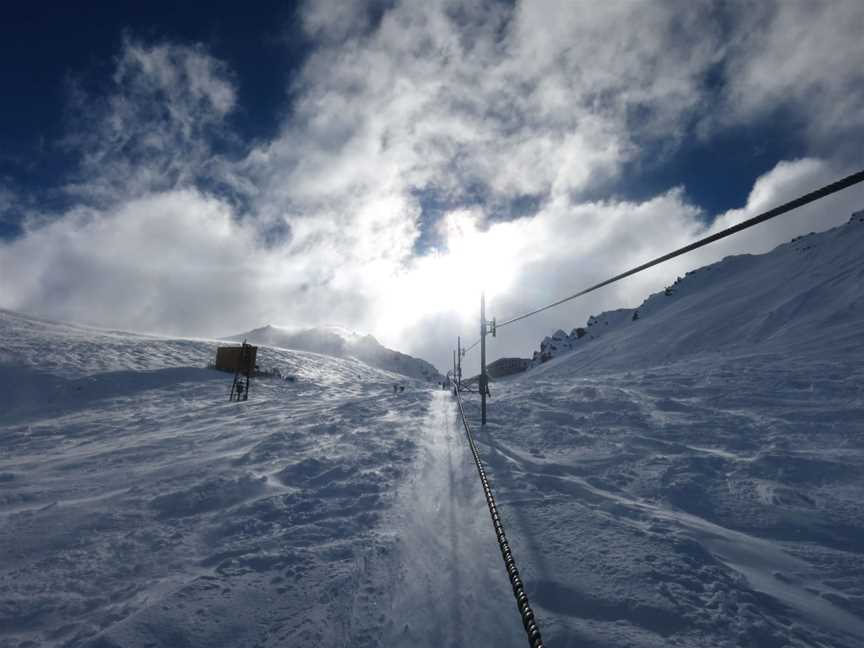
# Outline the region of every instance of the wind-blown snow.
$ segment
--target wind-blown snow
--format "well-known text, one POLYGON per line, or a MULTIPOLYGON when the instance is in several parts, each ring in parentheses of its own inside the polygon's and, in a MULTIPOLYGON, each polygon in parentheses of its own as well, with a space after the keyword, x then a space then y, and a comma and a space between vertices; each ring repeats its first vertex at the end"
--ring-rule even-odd
POLYGON ((292 331, 284 328, 268 325, 248 332, 232 336, 232 340, 240 341, 245 339, 252 344, 263 344, 283 348, 316 352, 343 358, 355 358, 371 366, 417 379, 440 383, 444 378, 434 366, 423 360, 384 347, 372 335, 364 335, 339 327, 325 327, 292 331))
MULTIPOLYGON (((231 376, 205 368, 215 353, 215 341, 164 339, 74 326, 0 313, 0 648, 48 647, 423 646, 524 646, 525 640, 452 398, 422 382, 350 358, 261 346, 259 364, 297 379, 256 379, 248 402, 228 403, 231 376)), ((864 349, 860 339, 864 315, 864 216, 842 227, 796 240, 762 257, 733 257, 689 275, 638 307, 597 315, 571 348, 526 373, 493 383, 488 425, 476 434, 512 547, 548 646, 851 648, 864 643, 864 349)), ((465 404, 474 424, 480 411, 474 395, 465 404)))
POLYGON ((559 347, 551 360, 521 375, 493 383, 488 426, 480 436, 526 583, 550 645, 611 646, 860 646, 864 641, 864 307, 864 214, 858 213, 843 227, 799 238, 766 255, 734 257, 695 272, 642 303, 635 321, 632 308, 591 317, 583 337, 556 335, 572 348, 559 347))
POLYGON ((249 402, 228 403, 231 375, 204 368, 215 354, 215 342, 159 339, 38 321, 0 312, 0 334, 6 342, 0 372, 0 646, 46 645, 140 646, 337 645, 356 623, 351 616, 362 574, 358 561, 391 550, 393 542, 377 529, 415 452, 417 433, 431 396, 417 383, 353 360, 268 348, 259 350, 259 363, 297 377, 295 382, 255 379, 249 402), (408 386, 403 394, 393 395, 395 382, 408 386))

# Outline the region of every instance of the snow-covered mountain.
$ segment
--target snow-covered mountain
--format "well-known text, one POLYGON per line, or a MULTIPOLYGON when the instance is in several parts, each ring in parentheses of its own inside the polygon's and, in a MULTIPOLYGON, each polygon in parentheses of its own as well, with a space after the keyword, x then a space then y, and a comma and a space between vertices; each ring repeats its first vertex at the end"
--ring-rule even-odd
MULTIPOLYGON (((411 381, 403 394, 391 390, 398 375, 348 357, 338 341, 329 355, 286 349, 268 339, 258 354, 263 366, 295 375, 298 380, 255 379, 249 402, 227 402, 231 376, 209 369, 218 341, 159 338, 51 322, 0 312, 0 646, 63 648, 232 648, 236 646, 525 646, 525 638, 452 395, 411 381)), ((857 648, 864 644, 864 307, 864 214, 841 228, 799 239, 759 257, 735 257, 690 274, 639 306, 595 316, 582 334, 552 336, 572 347, 536 368, 493 384, 486 428, 480 428, 478 395, 463 396, 502 519, 546 645, 731 648, 857 648)))
POLYGON ((440 382, 444 378, 431 363, 385 347, 370 335, 361 335, 340 327, 329 327, 294 330, 268 325, 241 334, 230 336, 229 340, 238 341, 245 339, 251 344, 267 345, 281 348, 308 351, 343 358, 353 357, 371 366, 413 378, 430 382, 440 382))
POLYGON ((531 362, 534 367, 563 354, 580 351, 578 362, 588 366, 618 368, 650 365, 676 360, 704 352, 733 353, 752 348, 782 352, 789 348, 817 350, 829 343, 832 349, 860 344, 859 333, 864 317, 864 211, 854 213, 846 224, 824 232, 799 237, 765 254, 730 256, 719 262, 687 273, 665 289, 648 297, 638 308, 612 310, 591 316, 583 327, 574 328, 569 334, 560 329, 542 341, 531 362))
MULTIPOLYGON (((864 214, 858 213, 845 226, 799 238, 761 256, 735 256, 691 273, 635 308, 598 314, 571 336, 559 332, 543 342, 554 358, 526 372, 493 384, 486 428, 477 435, 513 538, 514 551, 548 645, 631 646, 850 648, 864 645, 864 326, 864 214)), ((465 407, 478 420, 476 396, 465 407)))
POLYGON ((351 645, 377 617, 359 612, 390 601, 391 586, 370 590, 366 571, 378 560, 382 568, 373 578, 398 579, 398 544, 378 530, 384 515, 396 506, 402 478, 412 463, 433 392, 413 383, 397 396, 391 388, 398 376, 354 359, 267 347, 258 350, 261 363, 297 377, 295 381, 254 378, 248 402, 228 402, 232 375, 205 368, 214 358, 218 341, 161 338, 41 320, 0 310, 0 587, 0 647, 109 648, 250 646, 351 645))

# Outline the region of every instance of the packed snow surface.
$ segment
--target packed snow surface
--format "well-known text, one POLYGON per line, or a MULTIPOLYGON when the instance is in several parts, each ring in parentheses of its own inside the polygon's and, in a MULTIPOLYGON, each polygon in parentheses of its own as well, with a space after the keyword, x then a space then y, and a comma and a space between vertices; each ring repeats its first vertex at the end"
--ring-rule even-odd
MULTIPOLYGON (((259 349, 259 362, 297 380, 258 379, 247 402, 228 403, 231 376, 204 368, 214 355, 216 342, 166 339, 84 328, 0 313, 0 647, 15 647, 455 646, 522 646, 526 643, 452 395, 353 359, 268 347, 259 349)), ((737 257, 681 280, 673 294, 649 298, 637 319, 622 316, 588 341, 526 373, 494 383, 487 427, 480 429, 476 394, 465 401, 520 571, 548 646, 850 648, 864 645, 864 361, 860 333, 864 318, 864 224, 854 220, 842 228, 796 241, 762 257, 737 257)))

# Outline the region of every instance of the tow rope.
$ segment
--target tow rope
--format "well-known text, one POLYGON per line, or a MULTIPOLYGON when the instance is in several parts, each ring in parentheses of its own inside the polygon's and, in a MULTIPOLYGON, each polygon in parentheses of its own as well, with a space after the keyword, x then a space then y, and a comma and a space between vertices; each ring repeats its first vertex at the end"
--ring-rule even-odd
POLYGON ((455 392, 461 417, 472 454, 479 474, 498 543, 505 566, 513 591, 514 596, 531 648, 543 648, 544 644, 531 607, 511 551, 487 476, 482 464, 469 424, 465 415, 458 388, 455 392))

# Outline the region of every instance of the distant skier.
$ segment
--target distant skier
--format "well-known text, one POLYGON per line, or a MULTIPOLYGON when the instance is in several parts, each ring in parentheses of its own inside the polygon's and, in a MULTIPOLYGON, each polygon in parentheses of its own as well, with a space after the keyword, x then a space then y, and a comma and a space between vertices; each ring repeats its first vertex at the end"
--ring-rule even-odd
POLYGON ((393 386, 394 394, 396 394, 398 390, 398 385, 394 384, 393 386))
POLYGON ((401 385, 399 387, 399 393, 405 392, 404 391, 404 387, 405 386, 401 385))

